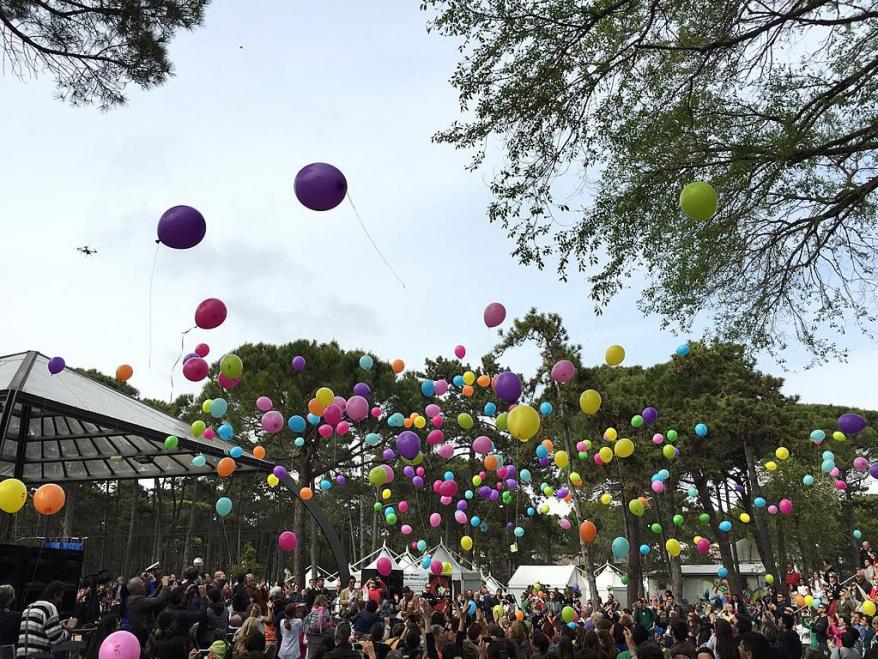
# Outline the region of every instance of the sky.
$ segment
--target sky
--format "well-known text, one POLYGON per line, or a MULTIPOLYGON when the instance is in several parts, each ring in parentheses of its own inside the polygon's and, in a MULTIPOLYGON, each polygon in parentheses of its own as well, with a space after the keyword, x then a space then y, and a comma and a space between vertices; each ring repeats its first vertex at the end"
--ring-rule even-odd
MULTIPOLYGON (((637 312, 638 279, 597 317, 582 279, 561 283, 552 269, 541 271, 517 265, 502 229, 486 222, 490 171, 466 172, 467 154, 431 142, 431 135, 459 117, 458 96, 447 81, 458 58, 455 42, 424 31, 428 15, 419 11, 417 2, 321 0, 294 2, 264 0, 244 3, 216 2, 209 7, 203 27, 177 36, 170 50, 177 75, 160 88, 144 91, 130 86, 128 106, 106 112, 91 107, 73 108, 55 99, 49 75, 21 81, 4 69, 0 79, 0 124, 6 127, 0 169, 3 266, 6 272, 5 321, 0 328, 3 355, 29 349, 64 357, 69 364, 113 373, 118 364, 131 363, 135 372, 130 384, 159 399, 201 389, 171 371, 183 342, 187 352, 204 340, 216 357, 245 341, 336 340, 346 349, 364 348, 386 359, 401 358, 414 367, 463 343, 472 357, 488 352, 497 336, 482 323, 482 311, 489 302, 503 302, 511 319, 532 308, 560 314, 587 362, 599 363, 607 346, 618 342, 627 349, 626 365, 665 361, 685 339, 660 330, 658 320, 637 312), (297 170, 314 160, 333 163, 345 173, 360 216, 406 286, 400 286, 371 247, 348 203, 324 214, 299 206, 291 187, 297 170), (156 223, 164 210, 182 203, 201 210, 208 224, 206 240, 190 251, 159 250, 150 294, 156 223), (227 321, 216 330, 190 332, 195 306, 206 297, 222 298, 230 309, 227 321), (99 251, 90 258, 75 251, 86 243, 99 251)), ((785 372, 770 357, 759 357, 760 369, 786 377, 785 391, 804 400, 878 409, 878 390, 872 384, 878 348, 863 338, 850 335, 851 361, 785 372)), ((535 354, 519 351, 509 356, 509 366, 527 372, 537 364, 535 354)), ((793 350, 788 357, 793 365, 805 364, 806 356, 793 350)))

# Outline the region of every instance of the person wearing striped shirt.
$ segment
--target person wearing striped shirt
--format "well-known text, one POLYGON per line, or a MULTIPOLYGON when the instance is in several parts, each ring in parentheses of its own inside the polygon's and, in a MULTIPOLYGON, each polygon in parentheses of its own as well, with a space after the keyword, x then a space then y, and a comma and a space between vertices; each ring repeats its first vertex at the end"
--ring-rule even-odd
POLYGON ((70 618, 61 623, 59 619, 57 607, 62 603, 65 587, 64 583, 59 581, 52 581, 47 585, 40 598, 25 608, 21 615, 21 622, 16 657, 32 657, 38 655, 50 655, 53 651, 53 647, 69 639, 69 631, 77 622, 75 618, 70 618))

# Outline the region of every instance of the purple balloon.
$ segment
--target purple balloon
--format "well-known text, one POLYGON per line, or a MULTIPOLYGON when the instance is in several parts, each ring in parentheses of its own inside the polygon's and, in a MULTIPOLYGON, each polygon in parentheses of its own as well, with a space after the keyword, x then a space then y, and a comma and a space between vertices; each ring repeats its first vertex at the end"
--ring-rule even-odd
POLYGON ((299 202, 308 208, 315 211, 326 211, 336 207, 342 202, 347 192, 347 182, 342 172, 332 165, 325 163, 312 163, 302 168, 295 177, 294 190, 299 202))
POLYGON ((539 465, 543 467, 547 466, 549 463, 549 458, 547 457, 545 458, 539 458, 538 461, 539 465))
POLYGON ((653 407, 648 407, 643 410, 641 415, 643 419, 645 424, 650 425, 656 422, 658 418, 658 414, 657 410, 653 407))
POLYGON ((65 366, 65 360, 61 357, 54 357, 49 360, 48 364, 48 368, 49 372, 53 375, 57 374, 64 370, 65 366))
POLYGON ((424 481, 422 477, 417 475, 412 478, 412 482, 413 486, 419 489, 423 487, 424 485, 424 481))
POLYGON ((346 484, 346 478, 344 475, 340 474, 336 477, 336 481, 339 486, 342 486, 346 484))
POLYGON ((479 495, 483 498, 486 498, 490 496, 491 492, 492 491, 490 487, 484 485, 483 484, 478 491, 479 495))
POLYGON ((507 530, 512 530, 514 527, 513 523, 511 522, 507 522, 506 527, 507 530))
POLYGON ((505 485, 506 489, 511 490, 513 490, 517 488, 517 481, 511 478, 507 478, 505 481, 505 485))
POLYGON ((468 506, 466 499, 462 499, 458 501, 456 505, 456 509, 462 511, 466 510, 468 506))
POLYGON ((394 459, 395 458, 395 454, 393 450, 389 448, 386 448, 383 452, 383 459, 389 461, 394 459))
POLYGON ((837 423, 839 430, 848 435, 859 433, 867 426, 866 420, 860 415, 852 413, 846 413, 839 417, 837 423))
POLYGON ((408 478, 410 479, 415 475, 415 471, 414 468, 410 465, 406 465, 403 470, 403 474, 408 478))
POLYGON ((506 474, 508 478, 516 478, 517 474, 517 470, 515 466, 513 465, 507 465, 506 468, 506 474))
POLYGON ((206 234, 206 221, 199 211, 189 206, 182 205, 173 207, 164 212, 158 222, 157 231, 159 241, 169 247, 176 249, 189 249, 199 244, 206 234))
POLYGON ((304 357, 300 356, 295 356, 292 361, 292 367, 296 372, 300 372, 304 370, 306 363, 304 357))
POLYGON ((366 398, 371 395, 371 390, 369 386, 365 383, 360 382, 355 385, 353 389, 354 394, 366 398))
POLYGON ((500 493, 496 490, 492 490, 490 494, 490 498, 492 502, 496 502, 498 501, 500 497, 500 493))
POLYGON ((278 479, 282 479, 287 476, 287 471, 284 467, 280 465, 276 465, 273 469, 273 473, 278 479))
POLYGON ((421 449, 420 443, 420 439, 416 433, 407 430, 400 433, 396 440, 396 446, 397 450, 402 457, 408 460, 414 460, 417 456, 421 449))
POLYGON ((498 374, 494 387, 499 398, 509 403, 513 403, 517 401, 521 395, 522 391, 522 386, 519 377, 514 373, 508 371, 498 374))
POLYGON ((200 357, 197 353, 190 353, 183 357, 183 364, 184 364, 191 359, 197 358, 201 358, 200 357))
POLYGON ((744 486, 740 484, 735 484, 734 488, 736 492, 741 493, 745 492, 744 491, 744 486))
POLYGON ((869 473, 873 478, 878 479, 878 461, 874 462, 874 464, 873 462, 869 468, 869 473))

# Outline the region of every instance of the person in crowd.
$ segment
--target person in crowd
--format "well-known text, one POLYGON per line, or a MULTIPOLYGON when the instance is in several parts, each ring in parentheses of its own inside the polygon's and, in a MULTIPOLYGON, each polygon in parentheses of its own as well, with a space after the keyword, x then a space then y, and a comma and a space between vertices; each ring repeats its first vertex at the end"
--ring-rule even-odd
POLYGON ((110 634, 118 630, 120 621, 117 615, 112 612, 103 616, 88 639, 84 655, 85 659, 99 659, 99 650, 102 643, 110 634))
POLYGON ((863 540, 859 551, 860 561, 860 566, 861 568, 865 567, 865 562, 867 558, 874 564, 878 558, 874 549, 872 548, 869 540, 863 540))
POLYGON ((787 567, 787 571, 784 577, 785 583, 789 592, 796 592, 802 580, 801 574, 796 569, 794 563, 789 563, 787 567))
POLYGON ((354 577, 350 577, 346 586, 339 594, 339 604, 341 611, 345 611, 350 607, 351 603, 357 599, 359 592, 356 586, 356 580, 354 577))
POLYGON ((77 622, 75 618, 69 618, 63 622, 59 621, 58 607, 62 603, 66 587, 62 581, 53 581, 48 584, 39 598, 24 609, 21 616, 16 656, 21 657, 50 654, 55 646, 69 639, 69 629, 73 628, 77 622))
POLYGON ((241 574, 237 576, 236 583, 232 591, 232 613, 245 614, 251 602, 250 595, 247 588, 246 579, 247 575, 241 574))
POLYGON ((17 642, 20 627, 21 617, 21 613, 13 609, 16 597, 14 588, 10 585, 0 585, 0 645, 13 645, 17 642))
POLYGON ((801 659, 802 655, 802 644, 799 635, 795 630, 795 622, 793 616, 789 613, 783 612, 779 618, 780 626, 777 641, 777 646, 783 659, 801 659))
POLYGON ((829 632, 830 620, 827 614, 827 608, 825 603, 821 602, 817 609, 817 614, 811 625, 811 630, 814 635, 817 649, 826 654, 829 652, 829 632))
POLYGON ((750 631, 741 634, 739 645, 739 653, 740 659, 774 659, 774 655, 766 638, 761 633, 750 631))
POLYGON ((127 585, 128 591, 127 608, 130 631, 141 641, 141 645, 144 645, 154 625, 156 616, 167 604, 170 592, 168 586, 170 577, 164 576, 158 582, 157 590, 150 596, 146 596, 146 586, 141 578, 135 577, 129 580, 127 585))
POLYGON ((355 634, 358 636, 368 634, 373 626, 377 623, 382 621, 382 617, 378 614, 378 605, 375 600, 371 599, 365 603, 365 609, 361 610, 350 620, 355 634))
POLYGON ((830 655, 830 659, 860 659, 861 655, 854 647, 857 640, 857 635, 853 630, 847 629, 841 635, 839 641, 841 642, 834 647, 830 655))
POLYGON ((290 602, 284 609, 281 617, 277 622, 276 626, 280 633, 280 644, 277 651, 277 655, 278 659, 300 659, 301 655, 300 639, 303 632, 303 622, 301 618, 298 614, 298 605, 290 602))
POLYGON ((144 650, 144 654, 151 659, 185 659, 187 655, 187 648, 184 639, 175 633, 175 616, 173 612, 166 610, 161 610, 156 617, 155 628, 150 635, 144 650))

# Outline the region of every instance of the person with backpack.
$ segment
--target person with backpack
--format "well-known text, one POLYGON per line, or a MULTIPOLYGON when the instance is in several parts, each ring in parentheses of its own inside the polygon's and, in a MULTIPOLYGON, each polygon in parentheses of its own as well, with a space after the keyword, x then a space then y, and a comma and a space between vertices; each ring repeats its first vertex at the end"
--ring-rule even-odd
POLYGON ((327 599, 324 595, 320 594, 315 597, 313 605, 304 621, 304 628, 307 640, 308 648, 308 659, 313 659, 316 655, 317 650, 327 636, 333 632, 335 625, 330 612, 327 599))

